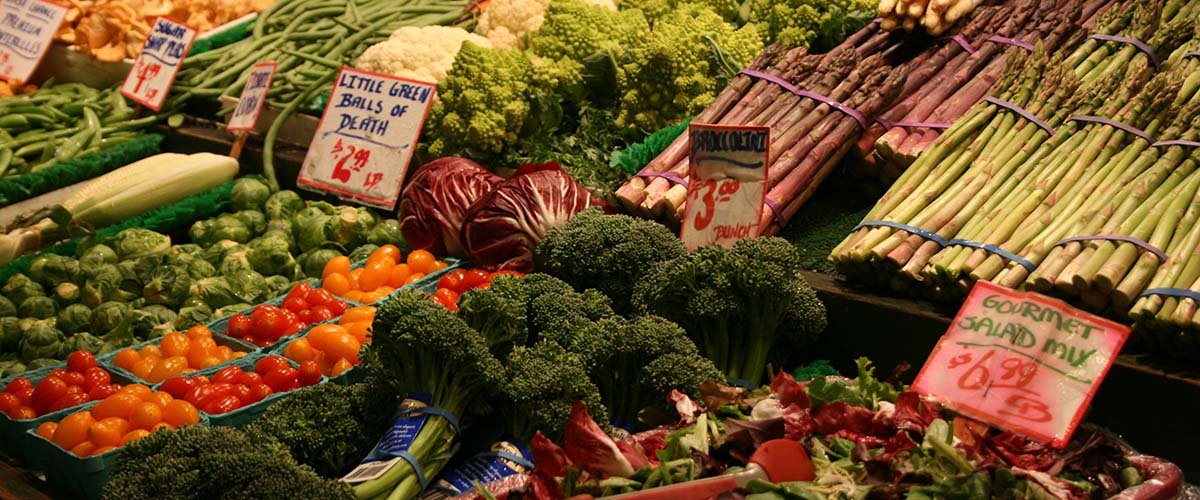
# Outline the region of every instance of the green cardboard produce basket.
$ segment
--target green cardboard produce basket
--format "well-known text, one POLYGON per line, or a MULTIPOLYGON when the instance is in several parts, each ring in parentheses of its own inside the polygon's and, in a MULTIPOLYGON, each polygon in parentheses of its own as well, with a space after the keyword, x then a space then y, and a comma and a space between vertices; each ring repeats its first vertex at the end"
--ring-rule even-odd
MULTIPOLYGON (((260 401, 240 408, 231 412, 217 415, 207 414, 201 410, 201 414, 206 418, 210 425, 217 426, 223 426, 240 427, 257 419, 271 405, 292 394, 295 390, 286 392, 272 394, 260 401)), ((236 366, 245 370, 253 371, 254 365, 260 360, 269 355, 258 353, 246 356, 223 366, 213 367, 195 372, 188 376, 196 376, 200 375, 209 376, 228 366, 236 366)), ((322 377, 321 383, 327 383, 329 379, 322 377)), ((298 367, 297 363, 287 360, 294 367, 298 367)))
MULTIPOLYGON (((114 374, 118 373, 127 378, 153 387, 158 384, 145 381, 130 372, 115 365, 113 361, 117 354, 127 348, 121 348, 96 358, 100 365, 114 374)), ((218 333, 213 330, 213 339, 217 346, 228 346, 235 351, 248 353, 247 355, 259 352, 257 347, 239 340, 218 333)), ((128 349, 139 350, 148 345, 161 345, 162 337, 153 339, 128 347, 128 349)), ((232 359, 209 368, 216 368, 227 366, 237 359, 232 359)))

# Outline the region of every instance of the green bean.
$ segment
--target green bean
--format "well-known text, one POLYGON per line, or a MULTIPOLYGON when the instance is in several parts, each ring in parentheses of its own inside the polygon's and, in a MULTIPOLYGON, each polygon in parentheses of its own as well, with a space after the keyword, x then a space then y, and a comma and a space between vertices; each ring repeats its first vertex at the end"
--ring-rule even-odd
POLYGON ((299 57, 308 61, 334 69, 340 69, 342 65, 340 61, 335 61, 308 54, 301 52, 289 50, 284 50, 285 53, 299 57))
POLYGON ((12 163, 14 156, 13 150, 6 148, 0 148, 0 176, 3 176, 8 169, 12 163))
POLYGON ((90 148, 98 145, 101 139, 101 131, 102 124, 96 112, 89 108, 84 108, 83 112, 85 121, 85 128, 93 130, 85 145, 90 148))
POLYGON ((91 137, 97 133, 99 129, 91 128, 86 126, 82 129, 57 145, 53 152, 53 157, 59 161, 64 161, 75 157, 87 144, 91 137))
POLYGON ((273 190, 278 190, 279 186, 274 167, 274 145, 280 130, 289 117, 297 111, 302 104, 321 90, 336 77, 336 73, 330 72, 323 78, 307 88, 298 98, 292 101, 280 111, 275 120, 271 125, 264 139, 263 153, 263 169, 269 184, 273 190))

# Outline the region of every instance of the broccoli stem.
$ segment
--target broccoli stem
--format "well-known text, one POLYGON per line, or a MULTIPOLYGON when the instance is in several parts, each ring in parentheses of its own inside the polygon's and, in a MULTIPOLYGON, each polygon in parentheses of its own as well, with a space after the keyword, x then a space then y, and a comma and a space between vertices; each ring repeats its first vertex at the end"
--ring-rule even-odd
MULTIPOLYGON (((408 452, 415 457, 419 463, 428 464, 435 447, 452 441, 455 433, 446 420, 439 417, 430 417, 414 440, 408 452)), ((395 495, 395 490, 400 490, 396 486, 408 479, 416 480, 416 475, 411 465, 406 461, 402 460, 381 477, 354 486, 354 492, 359 499, 369 499, 388 495, 389 490, 395 495)))

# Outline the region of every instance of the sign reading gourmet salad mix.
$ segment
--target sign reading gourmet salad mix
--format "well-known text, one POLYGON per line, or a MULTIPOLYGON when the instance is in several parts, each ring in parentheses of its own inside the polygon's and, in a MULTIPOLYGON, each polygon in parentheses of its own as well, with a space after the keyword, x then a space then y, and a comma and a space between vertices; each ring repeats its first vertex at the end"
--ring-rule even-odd
POLYGON ((759 220, 765 199, 769 144, 769 127, 755 127, 695 124, 690 124, 688 130, 691 149, 686 211, 682 221, 680 238, 689 250, 713 244, 729 247, 740 239, 757 237, 760 233, 759 220))
POLYGON ((1023 293, 982 281, 976 283, 947 333, 940 340, 913 384, 913 390, 934 396, 956 411, 1011 431, 1061 447, 1066 445, 1131 331, 1128 327, 1076 309, 1061 301, 1034 293, 1023 293))
POLYGON ((197 33, 193 28, 165 17, 158 17, 155 22, 121 89, 123 95, 143 106, 154 111, 160 111, 180 69, 184 58, 190 50, 197 33))
POLYGON ((407 169, 430 106, 436 94, 436 84, 416 81, 343 67, 339 73, 315 135, 302 165, 297 183, 307 189, 327 192, 368 205, 391 210, 397 202, 407 169))
POLYGON ((27 82, 43 58, 67 12, 69 7, 55 2, 43 0, 0 0, 0 80, 16 80, 27 82))

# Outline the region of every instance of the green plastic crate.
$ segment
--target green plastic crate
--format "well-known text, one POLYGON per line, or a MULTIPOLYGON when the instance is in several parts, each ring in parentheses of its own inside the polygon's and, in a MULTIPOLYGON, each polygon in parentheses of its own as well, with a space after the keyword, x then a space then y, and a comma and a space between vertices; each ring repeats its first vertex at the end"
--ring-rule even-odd
MULTIPOLYGON (((241 427, 257 419, 270 406, 276 402, 291 395, 293 391, 274 393, 260 401, 250 405, 244 406, 234 411, 218 415, 207 414, 201 410, 201 414, 206 418, 210 425, 221 426, 241 427)), ((220 370, 229 366, 236 366, 245 370, 253 371, 254 365, 260 360, 268 356, 268 354, 257 353, 246 356, 220 367, 214 367, 198 371, 188 376, 211 376, 220 370)), ((299 367, 294 361, 286 360, 294 367, 299 367)), ((319 383, 327 383, 328 379, 323 377, 319 383)))

